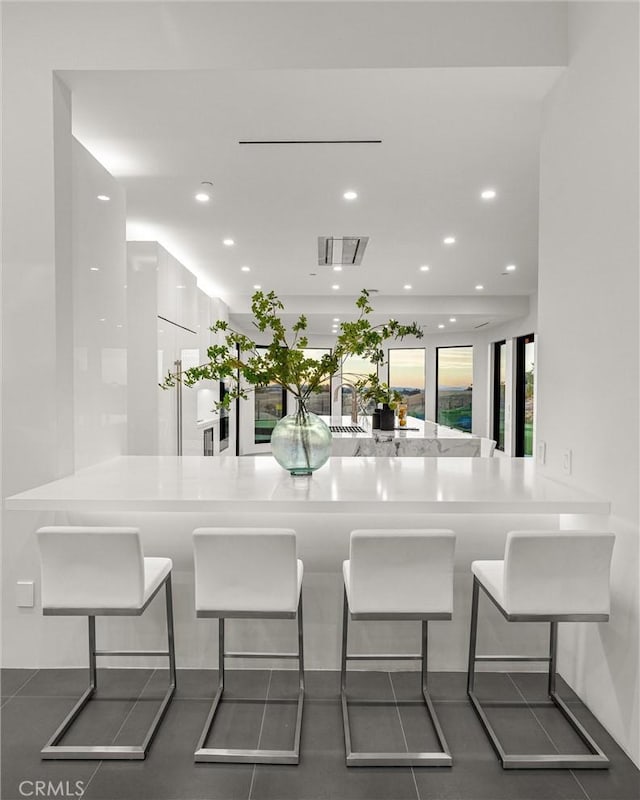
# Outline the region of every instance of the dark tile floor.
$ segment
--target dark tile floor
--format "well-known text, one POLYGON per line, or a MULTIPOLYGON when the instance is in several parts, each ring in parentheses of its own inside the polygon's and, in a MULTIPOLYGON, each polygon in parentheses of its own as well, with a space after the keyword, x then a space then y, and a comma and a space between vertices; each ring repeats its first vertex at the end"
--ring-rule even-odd
MULTIPOLYGON (((640 773, 566 685, 560 684, 561 694, 611 758, 610 770, 503 771, 466 697, 464 673, 435 673, 429 676, 433 700, 454 757, 454 768, 346 768, 337 672, 308 672, 303 722, 301 760, 299 766, 194 764, 193 753, 215 690, 216 672, 200 670, 178 671, 178 689, 145 762, 41 761, 39 751, 84 688, 86 680, 85 670, 2 670, 2 797, 7 800, 83 797, 87 800, 390 800, 639 800, 640 773)), ((397 750, 434 748, 434 733, 421 703, 418 673, 353 672, 348 679, 354 748, 397 750), (365 706, 356 701, 374 697, 390 701, 388 705, 365 706)), ((220 707, 209 742, 213 746, 290 748, 295 724, 296 673, 280 671, 234 671, 228 673, 226 701, 220 707), (265 704, 265 699, 281 701, 265 704)), ((139 743, 164 691, 167 674, 160 670, 107 670, 99 671, 99 691, 64 740, 70 744, 139 743)), ((491 719, 511 749, 533 752, 538 748, 582 746, 555 709, 499 706, 490 709, 491 719)), ((482 698, 534 701, 545 697, 544 675, 493 673, 478 677, 478 693, 482 698)))

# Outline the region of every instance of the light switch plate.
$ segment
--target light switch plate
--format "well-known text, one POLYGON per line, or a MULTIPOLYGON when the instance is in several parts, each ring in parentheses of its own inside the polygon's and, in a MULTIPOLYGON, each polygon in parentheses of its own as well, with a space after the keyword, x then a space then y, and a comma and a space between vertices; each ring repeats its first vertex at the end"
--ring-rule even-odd
POLYGON ((546 461, 546 442, 540 441, 537 445, 537 464, 544 465, 546 461))
POLYGON ((563 451, 562 460, 562 467, 563 473, 567 475, 571 475, 572 469, 572 450, 568 449, 563 451))
POLYGON ((34 581, 18 581, 16 587, 17 607, 32 608, 34 607, 34 581))

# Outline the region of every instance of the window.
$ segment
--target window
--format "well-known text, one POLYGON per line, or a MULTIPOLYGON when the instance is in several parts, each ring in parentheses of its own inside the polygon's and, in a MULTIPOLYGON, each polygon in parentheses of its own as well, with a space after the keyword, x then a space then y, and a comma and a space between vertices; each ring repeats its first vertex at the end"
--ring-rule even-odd
MULTIPOLYGON (((331 416, 331 379, 327 378, 326 382, 322 386, 320 392, 310 394, 307 400, 306 405, 307 410, 318 415, 327 416, 331 416)), ((331 355, 331 349, 314 348, 310 348, 303 351, 305 358, 313 358, 319 360, 325 355, 331 355)))
POLYGON ((408 407, 408 415, 424 420, 425 416, 425 348, 390 348, 388 352, 388 385, 402 394, 408 407))
MULTIPOLYGON (((369 361, 356 355, 349 356, 343 361, 341 382, 355 383, 358 379, 373 373, 377 373, 377 366, 369 361)), ((343 387, 342 390, 342 415, 350 415, 352 407, 352 389, 343 387)))
POLYGON ((472 426, 472 391, 473 369, 473 346, 456 346, 437 348, 436 353, 437 392, 436 399, 436 422, 467 432, 471 432, 472 426))
POLYGON ((254 434, 254 444, 270 443, 273 429, 279 420, 286 415, 286 390, 276 384, 263 387, 256 387, 254 391, 254 407, 255 411, 254 434))
POLYGON ((504 451, 505 447, 505 410, 506 388, 506 341, 502 341, 493 343, 493 414, 492 437, 496 442, 496 449, 504 451))
POLYGON ((531 457, 533 453, 534 415, 535 383, 535 342, 533 333, 516 339, 515 431, 515 456, 531 457))

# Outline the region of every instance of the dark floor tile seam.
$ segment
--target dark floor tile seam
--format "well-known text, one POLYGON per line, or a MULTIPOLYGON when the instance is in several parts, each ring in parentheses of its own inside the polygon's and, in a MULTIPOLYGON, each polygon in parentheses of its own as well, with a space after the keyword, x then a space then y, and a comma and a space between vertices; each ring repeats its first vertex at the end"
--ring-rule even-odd
POLYGON ((82 794, 85 795, 90 785, 104 761, 100 760, 97 764, 95 769, 87 781, 86 780, 83 784, 82 794))
POLYGON ((586 800, 591 800, 590 796, 577 775, 574 770, 570 770, 570 772, 584 794, 586 800))
MULTIPOLYGON (((273 670, 269 670, 269 676, 264 703, 263 712, 258 736, 257 749, 260 748, 264 724, 268 707, 269 695, 273 674, 273 670)), ((248 800, 251 800, 252 794, 257 768, 257 764, 254 764, 253 767, 250 785, 248 795, 248 800)))
POLYGON ((40 671, 39 669, 36 669, 31 676, 28 677, 16 690, 13 694, 3 697, 0 706, 1 707, 7 704, 11 700, 15 698, 18 694, 40 671))
POLYGON ((526 707, 530 712, 552 746, 556 753, 560 752, 554 742, 550 734, 549 734, 534 710, 525 697, 518 686, 512 678, 510 673, 507 673, 509 679, 522 699, 526 707))
MULTIPOLYGON (((398 705, 397 698, 391 672, 387 672, 389 682, 395 703, 395 707, 399 722, 405 747, 405 752, 409 752, 408 743, 402 719, 398 705)), ((415 773, 413 766, 411 766, 410 769, 417 800, 421 800, 420 794, 415 773)))
POLYGON ((145 690, 151 681, 157 670, 153 669, 147 680, 141 689, 137 697, 134 701, 130 709, 122 723, 116 732, 112 740, 112 745, 115 744, 117 738, 131 716, 140 701, 145 690))

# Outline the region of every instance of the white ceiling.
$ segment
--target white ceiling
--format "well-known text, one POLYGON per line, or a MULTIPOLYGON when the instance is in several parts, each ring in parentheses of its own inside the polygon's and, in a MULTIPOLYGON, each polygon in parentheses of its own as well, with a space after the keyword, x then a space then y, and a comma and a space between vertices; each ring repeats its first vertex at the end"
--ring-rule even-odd
POLYGON ((332 303, 349 305, 362 287, 376 288, 396 313, 420 311, 420 320, 434 328, 443 315, 460 313, 456 298, 484 296, 464 325, 503 321, 504 315, 492 314, 490 296, 514 296, 512 316, 522 315, 522 296, 537 292, 538 162, 541 102, 561 71, 557 68, 481 68, 471 69, 310 70, 284 71, 62 72, 73 93, 73 133, 127 189, 128 239, 157 239, 196 274, 203 289, 226 300, 241 315, 255 284, 284 296, 295 295, 301 310, 314 313, 322 297, 322 312, 313 316, 313 327, 325 333, 332 303), (338 272, 317 265, 317 236, 363 235, 371 237, 362 265, 338 272), (240 139, 382 139, 382 144, 342 145, 238 145, 240 139), (201 181, 212 181, 211 200, 206 206, 193 200, 201 181), (490 186, 498 192, 495 201, 481 201, 479 191, 490 186), (426 298, 450 297, 452 303, 430 308, 426 298), (359 193, 351 203, 341 196, 349 188, 359 193), (443 245, 446 235, 456 236, 456 245, 443 245), (517 271, 504 275, 506 264, 517 264, 517 271), (223 246, 225 236, 235 239, 234 247, 223 246))

